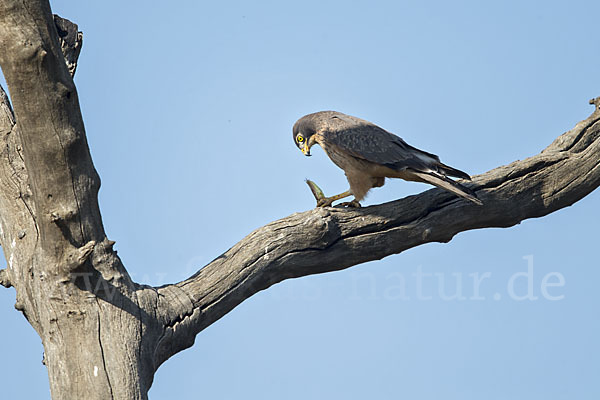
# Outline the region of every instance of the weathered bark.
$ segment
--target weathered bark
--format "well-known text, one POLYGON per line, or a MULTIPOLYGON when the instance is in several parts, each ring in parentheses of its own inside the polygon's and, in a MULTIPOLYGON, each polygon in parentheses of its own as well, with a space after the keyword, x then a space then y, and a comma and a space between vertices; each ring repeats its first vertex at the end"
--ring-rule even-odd
MULTIPOLYGON (((5 98, 1 118, 2 146, 0 212, 2 230, 0 240, 9 264, 2 281, 13 285, 17 292, 16 308, 22 311, 42 339, 49 376, 51 393, 54 398, 144 398, 153 377, 151 354, 140 344, 143 333, 159 326, 145 321, 133 284, 105 235, 97 202, 97 194, 100 182, 92 163, 87 144, 76 90, 63 56, 56 26, 47 1, 6 1, 0 2, 0 64, 9 87, 16 118, 12 115, 5 98)), ((73 40, 70 46, 66 40, 65 53, 77 56, 72 47, 81 41, 73 40)))
POLYGON ((75 25, 60 18, 53 19, 47 0, 5 0, 0 3, 0 63, 9 86, 14 113, 4 92, 0 90, 0 239, 9 267, 0 271, 0 284, 17 289, 16 309, 21 310, 42 339, 53 398, 120 399, 145 399, 157 367, 171 356, 192 345, 197 334, 253 294, 285 279, 341 269, 379 258, 428 242, 447 242, 458 232, 487 227, 510 227, 527 218, 540 217, 577 202, 600 185, 600 98, 595 101, 596 109, 590 117, 557 139, 539 155, 476 176, 470 186, 485 204, 479 207, 437 189, 389 203, 360 209, 323 208, 295 214, 258 229, 187 280, 158 288, 133 283, 105 234, 97 202, 99 179, 91 161, 73 79, 82 38, 75 25))
MULTIPOLYGON (((540 154, 521 161, 517 161, 474 177, 470 187, 484 203, 483 207, 474 205, 442 190, 432 189, 424 193, 380 205, 356 209, 320 208, 292 215, 258 229, 185 281, 159 289, 159 293, 177 288, 184 292, 193 306, 186 311, 189 318, 183 319, 173 340, 180 343, 192 342, 195 335, 255 293, 285 279, 344 269, 357 264, 382 258, 428 242, 449 242, 458 232, 489 227, 511 227, 525 219, 540 217, 571 205, 600 186, 600 98, 589 101, 596 106, 593 114, 559 137, 540 154)), ((171 356, 178 349, 163 356, 171 356)))

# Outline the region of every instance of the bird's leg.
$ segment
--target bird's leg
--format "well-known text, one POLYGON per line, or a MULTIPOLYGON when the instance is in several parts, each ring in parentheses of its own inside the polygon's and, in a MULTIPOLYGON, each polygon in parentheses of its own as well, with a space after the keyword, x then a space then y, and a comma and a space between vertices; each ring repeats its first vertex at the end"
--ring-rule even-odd
POLYGON ((352 194, 349 190, 340 194, 329 197, 324 197, 318 200, 317 203, 317 207, 330 207, 333 202, 343 198, 348 197, 352 195, 352 194))
MULTIPOLYGON (((317 207, 326 207, 330 206, 335 201, 352 195, 350 190, 332 197, 326 197, 323 192, 318 186, 317 184, 310 180, 306 179, 306 182, 311 190, 314 196, 317 201, 317 207)), ((360 203, 356 199, 352 200, 354 201, 341 203, 340 206, 345 207, 361 207, 360 203)))

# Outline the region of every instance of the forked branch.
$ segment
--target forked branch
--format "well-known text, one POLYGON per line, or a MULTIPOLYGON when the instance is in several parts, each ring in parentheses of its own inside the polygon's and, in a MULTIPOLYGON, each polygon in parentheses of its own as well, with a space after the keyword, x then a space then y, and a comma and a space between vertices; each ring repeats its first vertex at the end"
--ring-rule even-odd
POLYGON ((469 186, 485 204, 479 207, 438 189, 377 206, 354 209, 321 208, 295 214, 261 227, 185 281, 157 288, 132 283, 104 232, 97 202, 99 180, 91 160, 76 91, 70 75, 74 72, 82 38, 73 24, 51 16, 48 0, 5 0, 0 3, 0 62, 9 85, 15 113, 0 90, 0 226, 0 242, 5 250, 8 268, 0 271, 0 285, 16 287, 18 309, 23 311, 44 342, 53 397, 118 398, 145 399, 158 365, 193 344, 196 334, 257 292, 285 279, 337 270, 384 257, 429 242, 449 242, 458 232, 487 227, 510 227, 527 218, 540 217, 578 201, 600 185, 600 99, 593 100, 597 108, 591 116, 557 139, 540 154, 476 176, 469 186))

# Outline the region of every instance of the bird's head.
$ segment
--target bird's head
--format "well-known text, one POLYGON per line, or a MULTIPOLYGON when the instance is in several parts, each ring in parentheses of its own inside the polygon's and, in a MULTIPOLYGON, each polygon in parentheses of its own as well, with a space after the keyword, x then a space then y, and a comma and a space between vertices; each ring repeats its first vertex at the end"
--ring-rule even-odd
POLYGON ((306 156, 310 156, 310 149, 315 142, 315 138, 314 135, 316 132, 314 121, 310 118, 310 115, 306 115, 308 116, 303 117, 296 122, 293 127, 293 138, 296 145, 306 156))

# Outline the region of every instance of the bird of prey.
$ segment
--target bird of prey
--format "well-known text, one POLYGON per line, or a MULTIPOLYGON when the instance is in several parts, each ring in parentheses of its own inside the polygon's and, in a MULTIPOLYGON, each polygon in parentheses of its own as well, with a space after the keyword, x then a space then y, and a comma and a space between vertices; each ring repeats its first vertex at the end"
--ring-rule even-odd
POLYGON ((441 163, 438 156, 418 149, 409 145, 401 138, 368 121, 334 111, 323 111, 306 115, 300 119, 293 125, 293 138, 296 145, 306 156, 310 156, 310 148, 315 144, 319 144, 334 163, 344 171, 350 186, 349 190, 337 195, 320 199, 317 206, 331 206, 332 202, 354 195, 354 200, 341 205, 360 207, 360 202, 371 188, 384 186, 385 178, 399 178, 409 181, 429 183, 446 190, 479 205, 483 204, 471 190, 448 177, 454 177, 470 180, 470 176, 464 172, 441 163))

